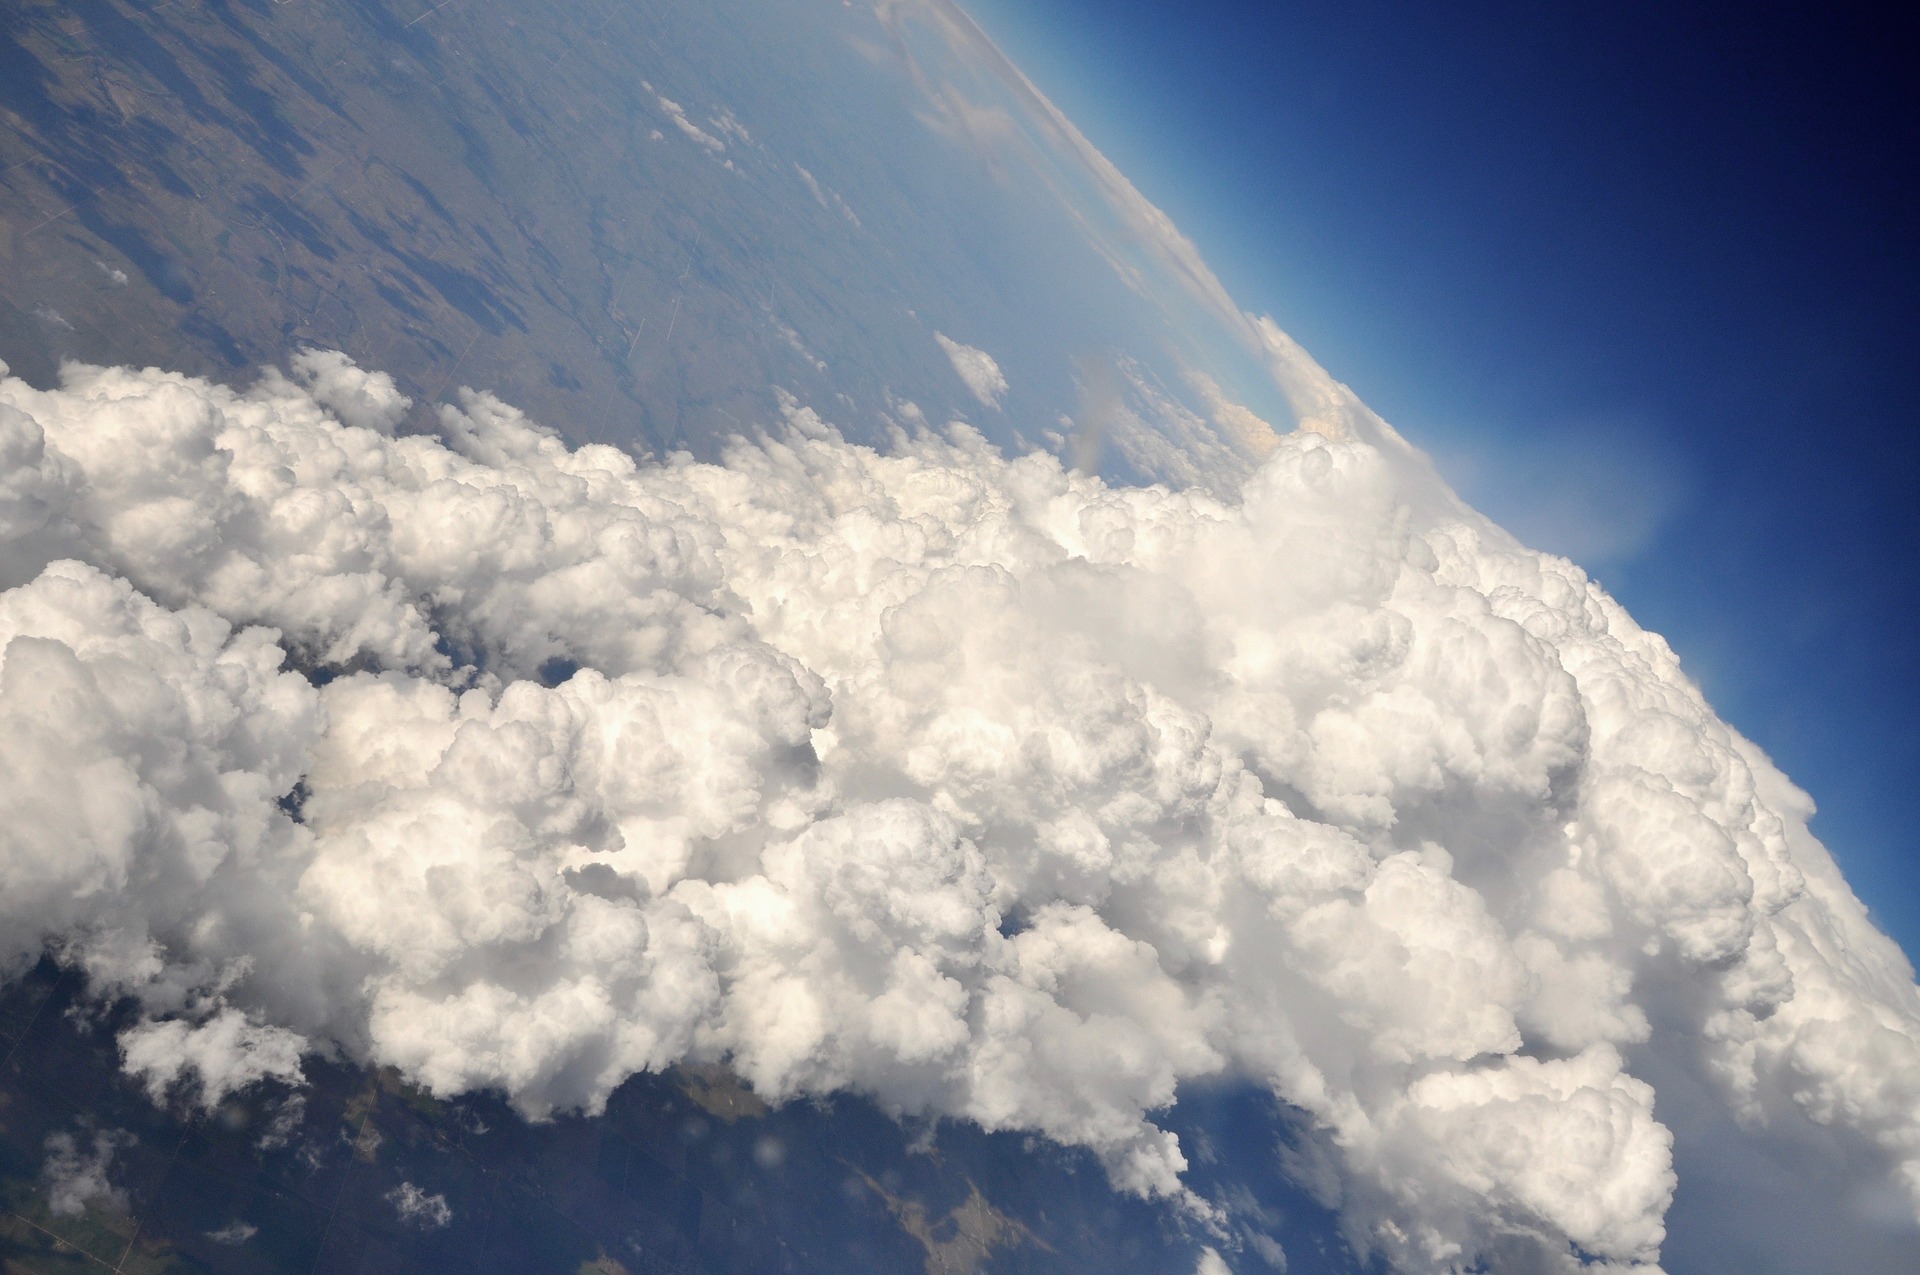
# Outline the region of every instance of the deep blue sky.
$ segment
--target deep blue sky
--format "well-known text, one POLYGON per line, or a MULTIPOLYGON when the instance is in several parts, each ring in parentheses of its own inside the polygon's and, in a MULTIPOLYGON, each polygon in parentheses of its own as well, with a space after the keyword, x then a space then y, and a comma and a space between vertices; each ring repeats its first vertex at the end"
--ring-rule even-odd
POLYGON ((1885 928, 1920 954, 1920 838, 1910 807, 1920 766, 1920 499, 1920 66, 1913 22, 1828 4, 1268 3, 1192 0, 961 0, 1028 73, 1194 239, 1244 306, 1270 312, 1326 366, 1441 462, 1469 498, 1528 539, 1581 560, 1648 626, 1667 635, 1723 715, 1763 746, 1821 805, 1815 825, 1885 928))

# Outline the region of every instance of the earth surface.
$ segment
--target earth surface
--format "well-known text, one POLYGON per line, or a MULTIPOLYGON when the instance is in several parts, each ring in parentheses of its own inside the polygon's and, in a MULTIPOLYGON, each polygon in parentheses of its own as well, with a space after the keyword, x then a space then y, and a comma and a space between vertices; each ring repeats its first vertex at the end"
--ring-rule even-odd
MULTIPOLYGON (((829 0, 535 0, 16 0, 0 9, 0 358, 34 385, 52 384, 62 361, 154 365, 242 384, 307 345, 338 349, 397 378, 421 428, 462 384, 487 389, 576 440, 714 456, 728 437, 776 427, 787 405, 809 405, 858 442, 964 419, 1007 450, 1047 448, 1120 481, 1231 482, 1297 417, 1255 323, 1235 311, 1193 253, 956 10, 937 3, 830 4, 829 0)), ((116 1066, 116 1010, 87 1002, 76 978, 51 961, 6 974, 0 1009, 0 1254, 7 1271, 915 1271, 1193 1271, 1216 1245, 1242 1270, 1358 1270, 1329 1212, 1289 1172, 1289 1113, 1252 1087, 1189 1090, 1163 1118, 1190 1151, 1194 1189, 1233 1202, 1234 1234, 1207 1234, 1173 1210, 1116 1194, 1091 1156, 959 1124, 903 1125, 855 1096, 770 1109, 723 1071, 680 1071, 630 1080, 603 1115, 529 1124, 486 1095, 445 1104, 343 1060, 313 1059, 303 1092, 260 1088, 209 1116, 159 1107, 116 1066), (51 1199, 45 1161, 56 1140, 109 1165, 112 1187, 74 1211, 51 1199)))

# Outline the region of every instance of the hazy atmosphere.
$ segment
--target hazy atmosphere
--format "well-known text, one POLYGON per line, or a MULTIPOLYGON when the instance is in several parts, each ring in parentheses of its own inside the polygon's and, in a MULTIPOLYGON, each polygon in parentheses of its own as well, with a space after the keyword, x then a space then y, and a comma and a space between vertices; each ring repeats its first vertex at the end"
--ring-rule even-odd
POLYGON ((1842 92, 1821 77, 1872 32, 1828 23, 1793 76, 1773 45, 1807 20, 1773 12, 1744 44, 1706 10, 1679 26, 1626 12, 1594 39, 1556 22, 1217 5, 1199 16, 942 0, 339 4, 87 2, 0 13, 0 1258, 19 1271, 1057 1272, 1910 1271, 1920 1259, 1920 993, 1909 958, 1918 870, 1890 801, 1913 750, 1906 380, 1890 343, 1846 335, 1911 311, 1910 155, 1860 168, 1857 108, 1881 100, 1887 42, 1842 92), (1767 214, 1713 211, 1812 157, 1848 180, 1767 214), (1609 68, 1692 51, 1709 70, 1663 109, 1609 68), (1827 303, 1836 270, 1885 244, 1873 287, 1827 303), (1637 175, 1582 212, 1603 153, 1637 175), (1744 273, 1698 268, 1687 233, 1745 261, 1744 273), (1823 303, 1831 352, 1779 314, 1823 303))

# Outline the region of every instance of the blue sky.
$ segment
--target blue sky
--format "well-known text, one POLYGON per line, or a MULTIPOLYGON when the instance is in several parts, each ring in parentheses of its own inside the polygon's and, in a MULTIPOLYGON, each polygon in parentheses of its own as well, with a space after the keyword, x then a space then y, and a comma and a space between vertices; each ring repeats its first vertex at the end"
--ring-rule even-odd
POLYGON ((1815 825, 1885 928, 1920 954, 1920 843, 1908 805, 1920 764, 1920 517, 1920 48, 1913 25, 1833 5, 1255 3, 1232 0, 962 0, 991 35, 1198 245, 1245 306, 1270 312, 1325 365, 1441 462, 1465 495, 1532 542, 1581 560, 1647 625, 1667 635, 1724 716, 1769 751, 1821 806, 1815 825))

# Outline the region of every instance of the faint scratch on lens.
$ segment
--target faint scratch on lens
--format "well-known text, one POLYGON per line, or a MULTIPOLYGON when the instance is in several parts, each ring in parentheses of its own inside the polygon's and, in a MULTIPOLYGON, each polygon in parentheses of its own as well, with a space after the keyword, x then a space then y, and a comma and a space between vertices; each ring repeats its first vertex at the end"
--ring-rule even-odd
POLYGON ((97 191, 98 186, 81 198, 56 212, 44 218, 39 222, 20 233, 20 237, 24 237, 63 217, 76 209, 97 191))
POLYGON ((456 2, 456 0, 441 0, 441 2, 412 20, 405 24, 405 28, 409 28, 442 9, 456 2))
POLYGON ((299 195, 316 183, 322 180, 347 162, 349 156, 343 156, 326 169, 310 178, 287 196, 276 196, 283 203, 289 203, 290 197, 299 195))
POLYGON ((479 339, 480 333, 476 332, 459 355, 451 364, 448 371, 441 384, 431 397, 432 401, 439 401, 447 388, 453 381, 458 369, 479 339))
POLYGON ((108 1265, 103 1260, 65 1240, 17 1213, 9 1211, 8 1215, 53 1241, 55 1253, 63 1253, 70 1251, 80 1253, 86 1257, 103 1265, 108 1265))

